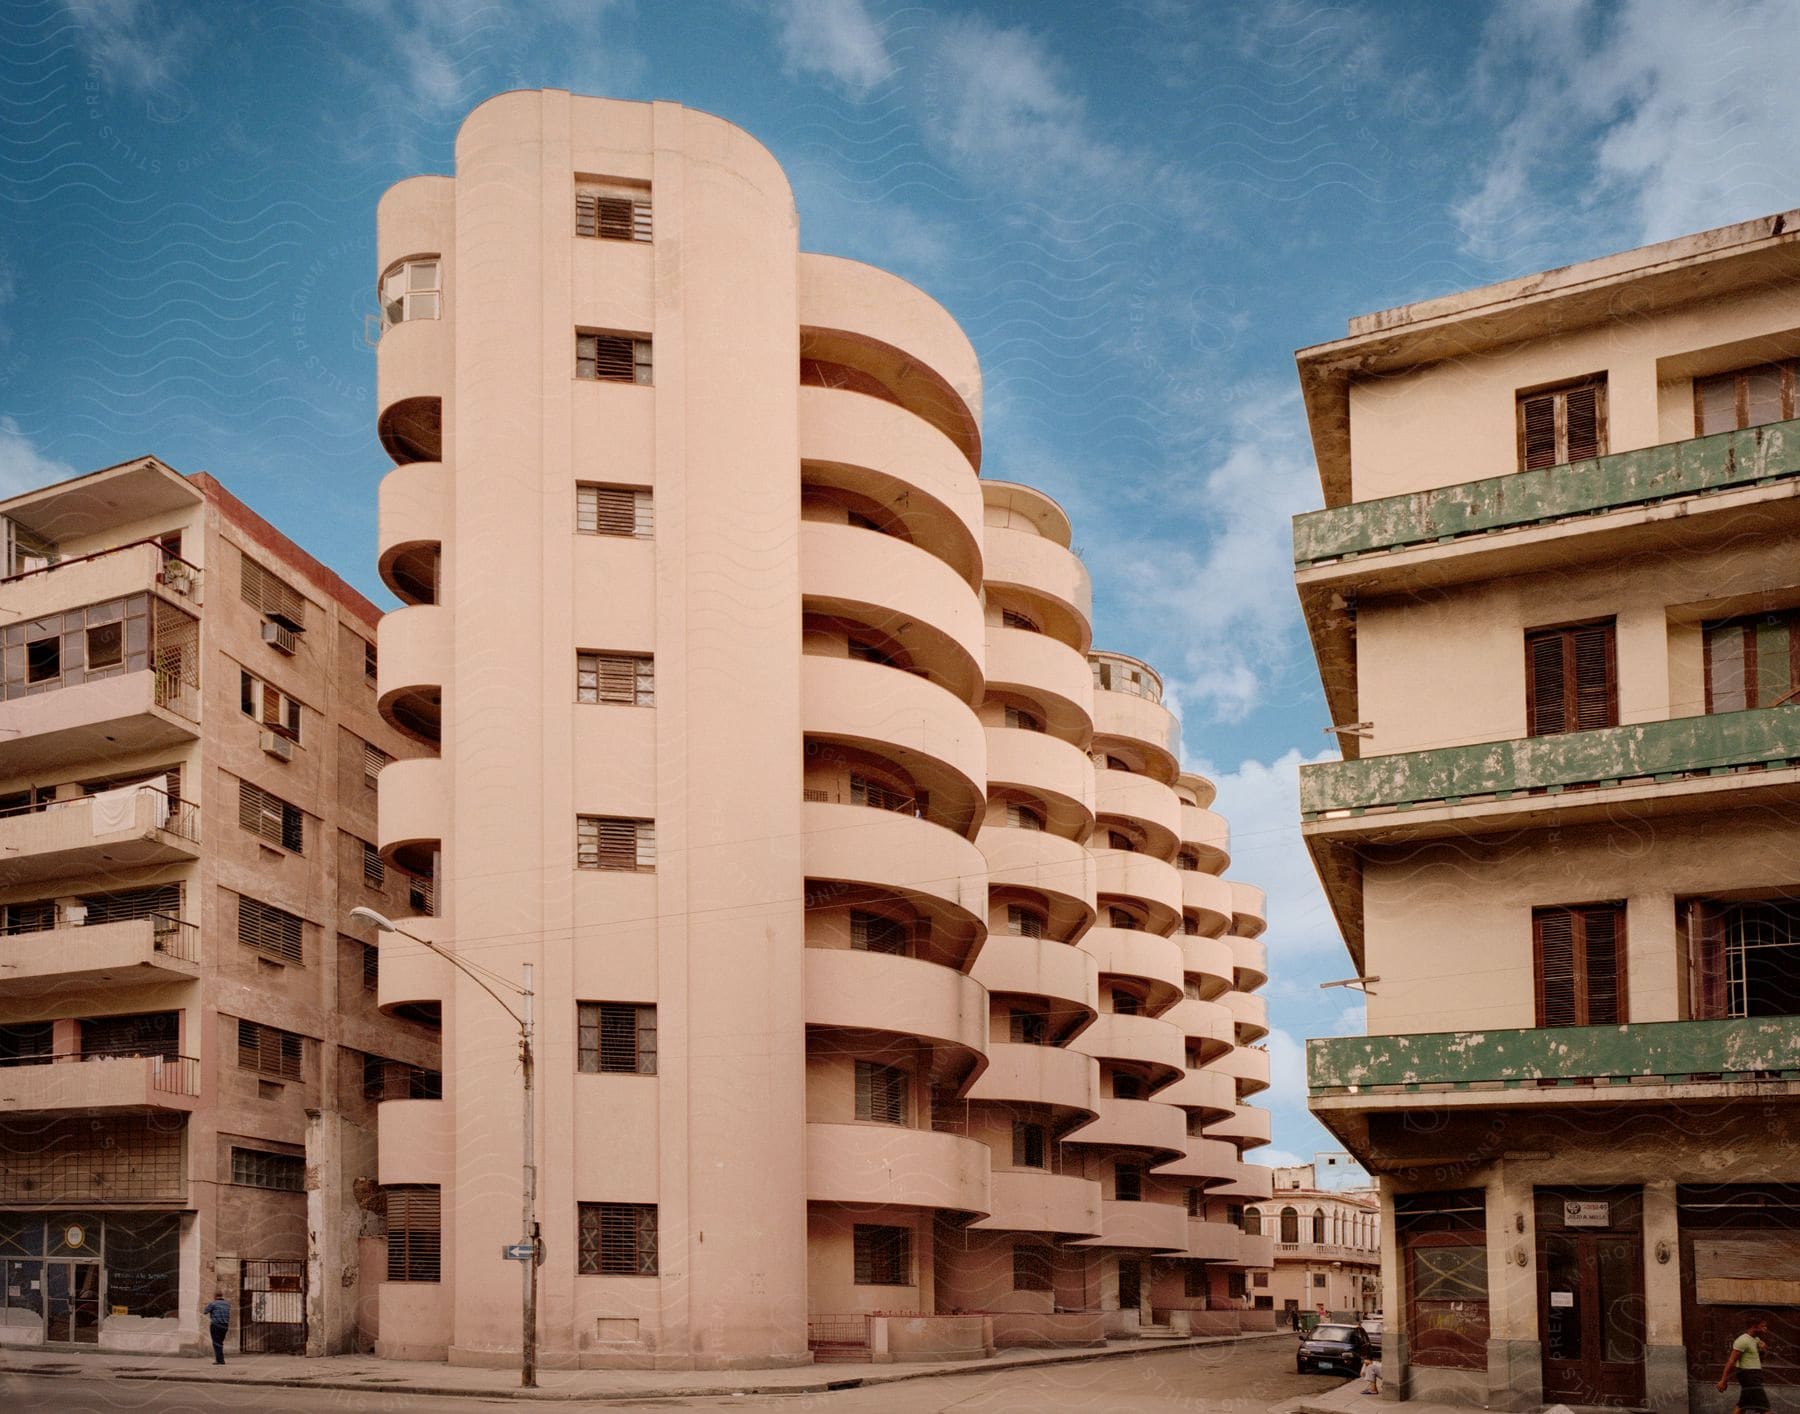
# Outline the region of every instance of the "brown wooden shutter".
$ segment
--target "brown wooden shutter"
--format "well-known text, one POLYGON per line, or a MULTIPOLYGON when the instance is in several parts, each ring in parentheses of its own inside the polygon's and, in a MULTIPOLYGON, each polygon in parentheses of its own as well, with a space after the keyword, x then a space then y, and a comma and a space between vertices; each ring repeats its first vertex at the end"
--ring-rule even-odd
POLYGON ((1574 730, 1587 730, 1615 725, 1613 626, 1608 623, 1575 629, 1570 633, 1572 655, 1574 662, 1575 701, 1574 730))
POLYGON ((1604 906, 1581 910, 1579 916, 1584 938, 1585 1025, 1616 1024, 1625 1021, 1625 1000, 1623 994, 1623 939, 1621 935, 1621 910, 1604 906))
POLYGON ((1604 379, 1597 378, 1590 381, 1518 396, 1517 403, 1518 464, 1521 470, 1541 469, 1600 456, 1606 452, 1606 407, 1604 379))
POLYGON ((1520 399, 1519 415, 1520 466, 1525 470, 1540 469, 1555 465, 1557 460, 1556 412, 1557 397, 1553 392, 1520 399))
POLYGON ((1526 637, 1528 734, 1533 736, 1609 727, 1617 724, 1616 661, 1614 623, 1610 622, 1530 632, 1526 637))
POLYGON ((1592 459, 1604 452, 1602 392, 1601 385, 1591 384, 1584 387, 1571 389, 1564 395, 1565 443, 1563 460, 1570 462, 1592 459))
POLYGON ((1707 900, 1690 900, 1682 905, 1682 926, 1685 933, 1688 953, 1690 1020, 1721 1019, 1729 1015, 1727 988, 1726 936, 1723 909, 1707 900))
POLYGON ((1575 920, 1571 909, 1556 908, 1539 910, 1534 917, 1536 936, 1537 1019, 1538 1027, 1564 1027, 1578 1024, 1578 981, 1576 973, 1575 920))

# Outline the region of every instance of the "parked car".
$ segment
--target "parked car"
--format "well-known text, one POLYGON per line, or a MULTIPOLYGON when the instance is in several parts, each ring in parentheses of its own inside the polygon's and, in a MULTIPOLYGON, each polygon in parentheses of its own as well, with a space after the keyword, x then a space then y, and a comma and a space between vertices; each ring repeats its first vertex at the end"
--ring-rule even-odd
POLYGON ((1359 1326, 1369 1340, 1369 1358, 1380 1359, 1382 1351, 1383 1318, 1380 1313, 1371 1313, 1360 1318, 1359 1326))
POLYGON ((1354 1377, 1360 1374, 1365 1361, 1371 1357, 1370 1340, 1360 1326, 1334 1321, 1321 1324, 1302 1335, 1298 1346, 1296 1366, 1298 1373, 1329 1373, 1335 1370, 1354 1377))

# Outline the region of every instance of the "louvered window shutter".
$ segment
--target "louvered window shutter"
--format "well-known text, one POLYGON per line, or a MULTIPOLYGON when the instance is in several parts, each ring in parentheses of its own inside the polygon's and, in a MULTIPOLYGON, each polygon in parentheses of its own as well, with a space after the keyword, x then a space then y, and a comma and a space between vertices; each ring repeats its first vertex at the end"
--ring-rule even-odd
POLYGON ((1550 634, 1531 638, 1528 643, 1529 688, 1528 693, 1529 735, 1559 734, 1567 730, 1565 708, 1565 688, 1563 675, 1564 647, 1562 634, 1550 634))
POLYGON ((1623 909, 1614 903, 1581 907, 1539 909, 1533 914, 1537 971, 1538 1024, 1543 1027, 1620 1024, 1626 1021, 1623 909))
POLYGON ((1581 910, 1579 918, 1584 936, 1585 1025, 1611 1025, 1625 1021, 1624 998, 1622 994, 1622 939, 1619 926, 1620 910, 1609 907, 1581 910))
POLYGON ((1612 726, 1615 720, 1613 705, 1613 629, 1611 623, 1575 629, 1570 633, 1576 691, 1574 730, 1588 730, 1612 726))
POLYGON ((1609 727, 1617 724, 1615 636, 1613 622, 1534 632, 1527 636, 1528 705, 1528 735, 1545 735, 1609 727))
POLYGON ((1687 942, 1689 967, 1690 1019, 1722 1019, 1728 1016, 1726 941, 1723 912, 1717 905, 1703 900, 1692 900, 1683 905, 1684 917, 1682 922, 1687 942))
POLYGON ((1604 453, 1602 417, 1602 386, 1596 384, 1568 390, 1564 395, 1565 444, 1562 461, 1575 462, 1594 458, 1604 453))
POLYGON ((1539 911, 1536 918, 1538 1016, 1537 1023, 1541 1028, 1578 1025, 1578 983, 1576 973, 1575 924, 1573 911, 1558 908, 1539 911))
POLYGON ((1598 381, 1520 396, 1517 404, 1519 463, 1521 470, 1535 470, 1596 457, 1605 453, 1605 383, 1598 381))
POLYGON ((581 484, 577 489, 577 529, 579 533, 641 538, 649 538, 653 529, 653 496, 648 489, 581 484))

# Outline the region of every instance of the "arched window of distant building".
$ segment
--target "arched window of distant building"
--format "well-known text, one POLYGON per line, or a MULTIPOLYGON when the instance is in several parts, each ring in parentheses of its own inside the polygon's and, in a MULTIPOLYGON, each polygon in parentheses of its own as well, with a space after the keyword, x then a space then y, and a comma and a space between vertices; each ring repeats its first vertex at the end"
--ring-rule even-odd
POLYGON ((1292 1207, 1284 1207, 1280 1213, 1280 1224, 1279 1241, 1286 1244, 1297 1244, 1299 1240, 1299 1220, 1297 1211, 1292 1207))
POLYGON ((1243 1223, 1243 1230, 1246 1235, 1257 1236, 1261 1235, 1261 1215, 1259 1209, 1252 1207, 1245 1207, 1243 1223))
POLYGON ((1311 1228, 1312 1241, 1316 1244, 1324 1244, 1326 1240, 1326 1222, 1325 1215, 1322 1209, 1315 1209, 1312 1219, 1311 1228))

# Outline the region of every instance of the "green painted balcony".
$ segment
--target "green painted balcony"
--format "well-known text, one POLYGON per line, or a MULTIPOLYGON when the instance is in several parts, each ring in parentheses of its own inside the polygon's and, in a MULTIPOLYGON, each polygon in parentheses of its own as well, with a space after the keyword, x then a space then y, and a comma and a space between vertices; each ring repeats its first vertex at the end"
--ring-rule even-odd
POLYGON ((1557 794, 1574 787, 1601 788, 1662 783, 1700 776, 1725 776, 1746 768, 1800 764, 1800 702, 1781 706, 1416 752, 1405 752, 1301 767, 1300 796, 1303 821, 1311 822, 1341 813, 1353 816, 1371 810, 1404 810, 1426 804, 1455 806, 1475 798, 1505 800, 1528 793, 1557 794))
POLYGON ((1776 482, 1800 475, 1800 421, 1790 421, 1671 443, 1533 471, 1526 471, 1302 514, 1294 518, 1294 557, 1297 568, 1402 547, 1442 542, 1682 497, 1776 482))
POLYGON ((1314 1101, 1347 1096, 1434 1094, 1449 1091, 1644 1088, 1645 1098, 1670 1086, 1800 1080, 1800 1016, 1693 1021, 1665 1021, 1621 1025, 1342 1037, 1308 1040, 1308 1088, 1314 1101))

